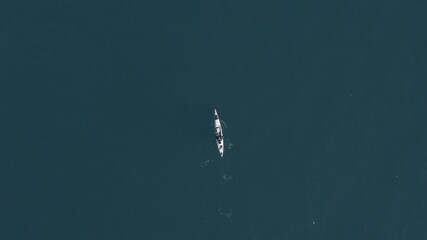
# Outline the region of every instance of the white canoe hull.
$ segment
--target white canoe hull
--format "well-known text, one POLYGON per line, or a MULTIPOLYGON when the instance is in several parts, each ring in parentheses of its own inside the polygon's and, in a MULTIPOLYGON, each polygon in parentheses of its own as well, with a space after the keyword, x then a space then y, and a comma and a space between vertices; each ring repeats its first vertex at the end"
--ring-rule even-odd
POLYGON ((215 118, 214 122, 214 126, 216 141, 219 152, 221 156, 222 157, 223 157, 224 151, 224 137, 220 119, 216 110, 215 108, 214 111, 214 118, 215 118))

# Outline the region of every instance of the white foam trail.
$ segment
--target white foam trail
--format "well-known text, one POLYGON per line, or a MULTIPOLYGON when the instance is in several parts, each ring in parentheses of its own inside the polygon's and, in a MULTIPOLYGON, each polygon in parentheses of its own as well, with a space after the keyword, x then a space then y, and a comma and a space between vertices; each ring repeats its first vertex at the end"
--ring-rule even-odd
POLYGON ((207 159, 206 160, 200 163, 200 167, 203 168, 209 165, 212 161, 213 160, 207 159))
POLYGON ((227 211, 224 211, 220 208, 218 208, 218 212, 222 215, 228 217, 226 218, 230 218, 233 214, 233 210, 231 209, 227 211))
POLYGON ((224 127, 228 128, 226 122, 222 120, 220 121, 226 126, 224 127))

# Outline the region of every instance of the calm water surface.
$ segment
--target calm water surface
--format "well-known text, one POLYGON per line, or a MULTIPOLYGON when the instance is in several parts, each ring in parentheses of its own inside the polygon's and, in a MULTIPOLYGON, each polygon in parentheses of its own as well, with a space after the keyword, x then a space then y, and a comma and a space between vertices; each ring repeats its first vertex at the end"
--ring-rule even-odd
POLYGON ((19 2, 6 0, 0 3, 0 171, 1 206, 0 221, 0 239, 246 239, 388 239, 427 239, 427 129, 426 125, 427 33, 427 4, 422 1, 364 1, 352 2, 330 1, 184 1, 63 1, 19 2), (213 108, 217 108, 226 125, 227 148, 223 160, 218 155, 212 130, 213 108))

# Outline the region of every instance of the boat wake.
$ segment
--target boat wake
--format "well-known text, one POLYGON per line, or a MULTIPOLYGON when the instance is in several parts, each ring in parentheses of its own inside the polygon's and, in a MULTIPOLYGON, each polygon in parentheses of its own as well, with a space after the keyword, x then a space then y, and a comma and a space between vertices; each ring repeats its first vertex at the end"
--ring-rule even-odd
POLYGON ((221 123, 223 123, 226 128, 228 128, 226 122, 222 120, 221 119, 221 123))
POLYGON ((200 168, 203 168, 208 166, 214 161, 210 159, 207 159, 203 161, 200 163, 200 168))
POLYGON ((227 182, 234 179, 233 178, 231 175, 230 175, 223 175, 222 179, 227 182))
POLYGON ((233 215, 233 211, 232 209, 226 210, 222 209, 220 206, 217 211, 221 214, 220 215, 224 216, 228 218, 229 218, 233 215))
POLYGON ((235 188, 238 181, 233 175, 232 167, 232 163, 230 160, 229 155, 227 155, 226 159, 221 159, 220 164, 221 187, 220 188, 218 203, 218 213, 222 216, 229 218, 231 218, 233 214, 233 209, 235 205, 234 197, 235 193, 235 188))

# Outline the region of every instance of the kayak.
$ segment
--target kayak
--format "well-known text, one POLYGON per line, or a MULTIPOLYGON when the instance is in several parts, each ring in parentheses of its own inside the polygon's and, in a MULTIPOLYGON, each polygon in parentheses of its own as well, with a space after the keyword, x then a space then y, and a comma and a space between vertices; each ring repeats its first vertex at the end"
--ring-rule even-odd
POLYGON ((220 120, 217 112, 215 108, 214 111, 214 129, 217 146, 221 157, 223 157, 224 151, 224 137, 222 128, 221 124, 221 120, 220 120))

